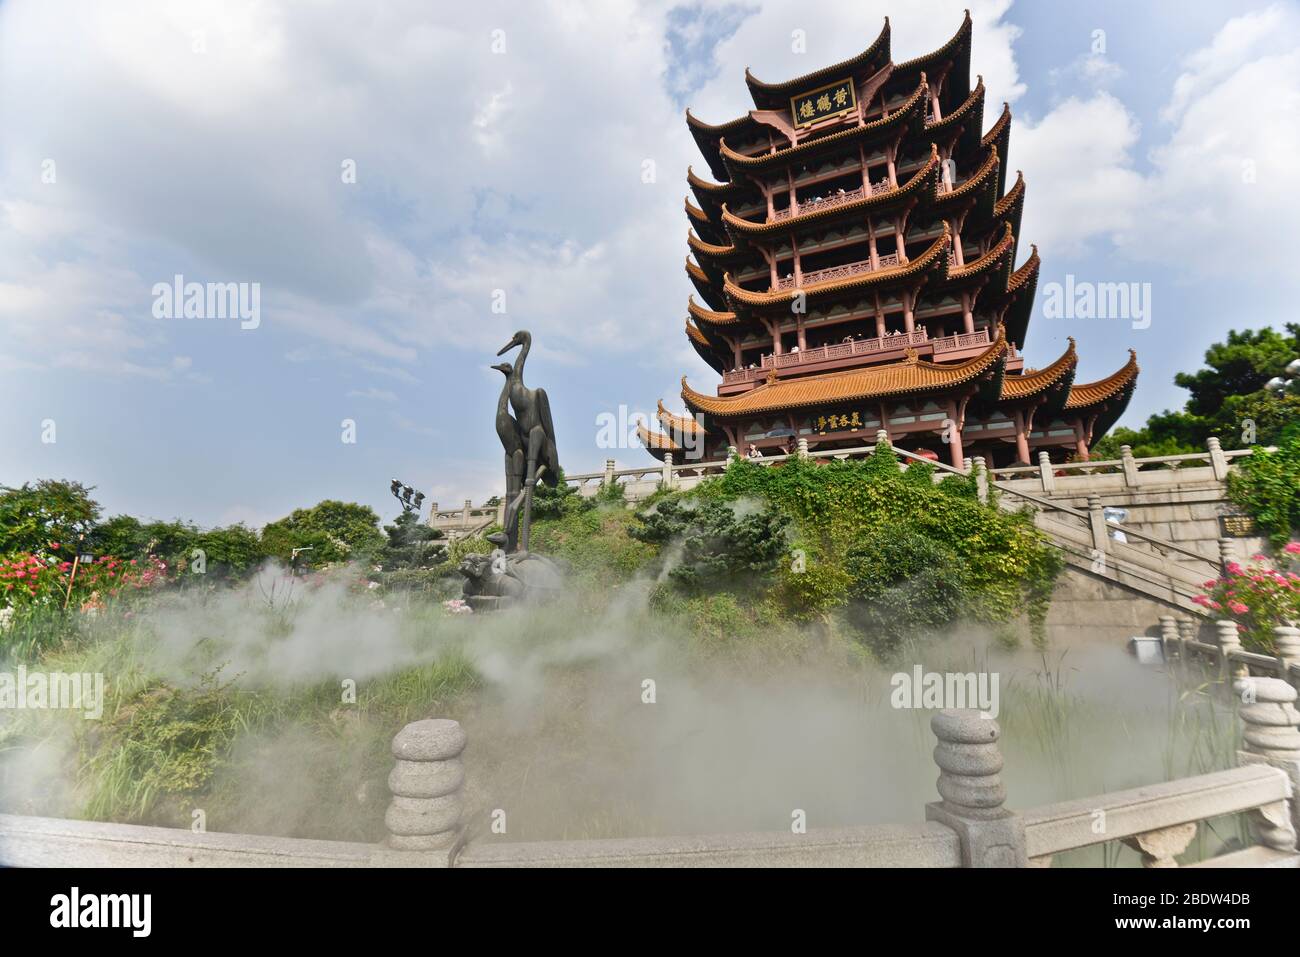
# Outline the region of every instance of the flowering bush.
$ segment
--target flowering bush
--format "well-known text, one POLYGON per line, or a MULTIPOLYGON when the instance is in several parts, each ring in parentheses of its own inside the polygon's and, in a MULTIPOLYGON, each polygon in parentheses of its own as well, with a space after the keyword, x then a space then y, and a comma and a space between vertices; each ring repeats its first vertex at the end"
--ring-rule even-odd
POLYGON ((1235 563, 1228 563, 1225 577, 1205 583, 1206 593, 1192 599, 1209 610, 1218 618, 1236 621, 1244 647, 1248 650, 1271 654, 1275 653, 1273 628, 1278 625, 1300 621, 1300 576, 1292 568, 1300 559, 1300 541, 1286 543, 1276 564, 1263 555, 1255 555, 1246 566, 1235 563))
POLYGON ((170 573, 167 564, 154 556, 141 560, 124 560, 105 555, 92 562, 77 565, 75 578, 72 578, 73 559, 60 557, 65 549, 58 543, 50 543, 48 551, 40 554, 24 552, 0 560, 0 608, 10 609, 10 615, 20 615, 42 606, 62 606, 68 596, 68 606, 87 611, 95 611, 103 607, 106 600, 125 592, 132 592, 165 584, 170 573), (68 591, 70 578, 73 584, 69 598, 68 591))

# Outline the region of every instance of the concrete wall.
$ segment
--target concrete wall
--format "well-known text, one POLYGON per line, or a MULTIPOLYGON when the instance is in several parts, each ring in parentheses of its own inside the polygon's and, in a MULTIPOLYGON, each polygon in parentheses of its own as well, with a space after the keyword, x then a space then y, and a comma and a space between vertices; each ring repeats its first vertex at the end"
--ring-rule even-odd
POLYGON ((1159 616, 1173 614, 1180 618, 1191 617, 1180 611, 1174 612, 1168 605, 1137 594, 1114 582, 1067 564, 1056 584, 1046 622, 1047 638, 1052 647, 1062 648, 1080 644, 1097 643, 1124 644, 1131 637, 1142 635, 1159 635, 1159 616))

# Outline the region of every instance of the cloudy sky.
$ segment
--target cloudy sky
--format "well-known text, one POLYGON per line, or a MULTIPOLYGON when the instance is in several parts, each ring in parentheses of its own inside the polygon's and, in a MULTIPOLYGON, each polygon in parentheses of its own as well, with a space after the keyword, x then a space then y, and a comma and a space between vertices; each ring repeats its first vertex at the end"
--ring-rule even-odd
POLYGON ((743 72, 779 81, 857 54, 890 14, 896 61, 927 52, 952 36, 968 3, 975 21, 972 72, 985 76, 990 123, 1003 99, 1013 106, 1010 169, 1024 169, 1028 188, 1022 234, 1043 256, 1040 293, 1027 344, 1029 364, 1046 365, 1076 336, 1083 381, 1111 373, 1135 347, 1144 371, 1125 425, 1182 402, 1172 374, 1197 366, 1206 346, 1228 330, 1295 319, 1296 156, 1300 154, 1300 9, 1290 3, 1099 2, 1082 5, 966 0, 713 3, 606 0, 508 3, 130 2, 2 0, 0 21, 0 485, 60 476, 92 484, 109 513, 256 525, 326 497, 368 502, 391 516, 388 480, 399 476, 445 506, 499 491, 501 457, 491 424, 501 380, 489 358, 520 327, 537 336, 527 378, 551 394, 562 461, 570 473, 648 462, 643 450, 598 448, 597 415, 678 403, 679 376, 707 388, 717 382, 684 339, 685 169, 696 157, 682 110, 718 123, 750 109, 743 72), (1151 283, 1151 323, 1044 316, 1042 288, 1069 275, 1080 281, 1151 283), (185 281, 258 283, 261 321, 155 317, 154 284, 185 281), (794 31, 804 31, 807 52, 793 52, 794 31), (343 420, 355 422, 355 442, 343 442, 343 420))

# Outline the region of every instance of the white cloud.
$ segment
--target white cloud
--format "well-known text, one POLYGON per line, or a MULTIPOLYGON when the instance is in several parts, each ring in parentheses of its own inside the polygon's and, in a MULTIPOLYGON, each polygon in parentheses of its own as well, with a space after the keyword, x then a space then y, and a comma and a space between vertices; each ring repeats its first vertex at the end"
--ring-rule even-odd
POLYGON ((1094 52, 1081 55, 1065 67, 1049 71, 1049 79, 1054 83, 1069 80, 1078 80, 1091 87, 1101 88, 1115 82, 1125 75, 1125 71, 1121 66, 1108 58, 1105 53, 1094 52))
POLYGON ((1078 254, 1097 235, 1111 235, 1128 228, 1137 206, 1143 201, 1144 180, 1133 168, 1133 148, 1139 136, 1138 124, 1121 102, 1105 92, 1086 100, 1070 98, 1058 105, 1040 121, 1022 118, 1013 127, 1010 142, 1012 167, 1024 169, 1027 191, 1021 228, 1022 236, 1052 255, 1078 254))
POLYGON ((386 402, 398 402, 398 396, 393 392, 389 390, 384 390, 372 387, 362 390, 351 390, 346 393, 347 397, 368 399, 370 400, 386 402))
POLYGON ((1188 275, 1293 276, 1295 258, 1288 242, 1278 240, 1300 216, 1300 195, 1294 190, 1296 158, 1300 153, 1300 14, 1293 8, 1276 7, 1230 20, 1207 47, 1189 57, 1164 115, 1173 123, 1169 137, 1151 152, 1153 171, 1143 215, 1118 237, 1126 250, 1135 256, 1180 264, 1188 275))
POLYGON ((1300 154, 1300 14, 1291 8, 1274 7, 1229 20, 1206 47, 1188 56, 1162 115, 1168 123, 1153 132, 1157 144, 1148 152, 1149 168, 1141 173, 1134 152, 1140 132, 1136 118, 1118 99, 1105 92, 1061 102, 1039 121, 1022 117, 1011 135, 1013 166, 1024 168, 1029 190, 1022 233, 1049 254, 1077 254, 1095 240, 1113 241, 1129 258, 1166 264, 1183 277, 1293 274, 1290 245, 1276 240, 1280 230, 1300 217, 1300 195, 1293 189, 1295 157, 1300 154))

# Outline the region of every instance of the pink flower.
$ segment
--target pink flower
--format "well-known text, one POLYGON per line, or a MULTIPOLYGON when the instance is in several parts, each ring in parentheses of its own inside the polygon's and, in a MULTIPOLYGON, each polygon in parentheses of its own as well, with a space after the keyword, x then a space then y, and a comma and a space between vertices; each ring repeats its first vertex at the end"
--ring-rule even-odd
POLYGON ((1239 563, 1231 562, 1226 565, 1227 572, 1232 575, 1240 575, 1242 572, 1242 567, 1239 563))
POLYGON ((1300 541, 1288 542, 1283 551, 1290 554, 1300 554, 1300 541))
POLYGON ((1237 601, 1229 602, 1229 609, 1235 614, 1245 614, 1250 610, 1244 603, 1237 601))

